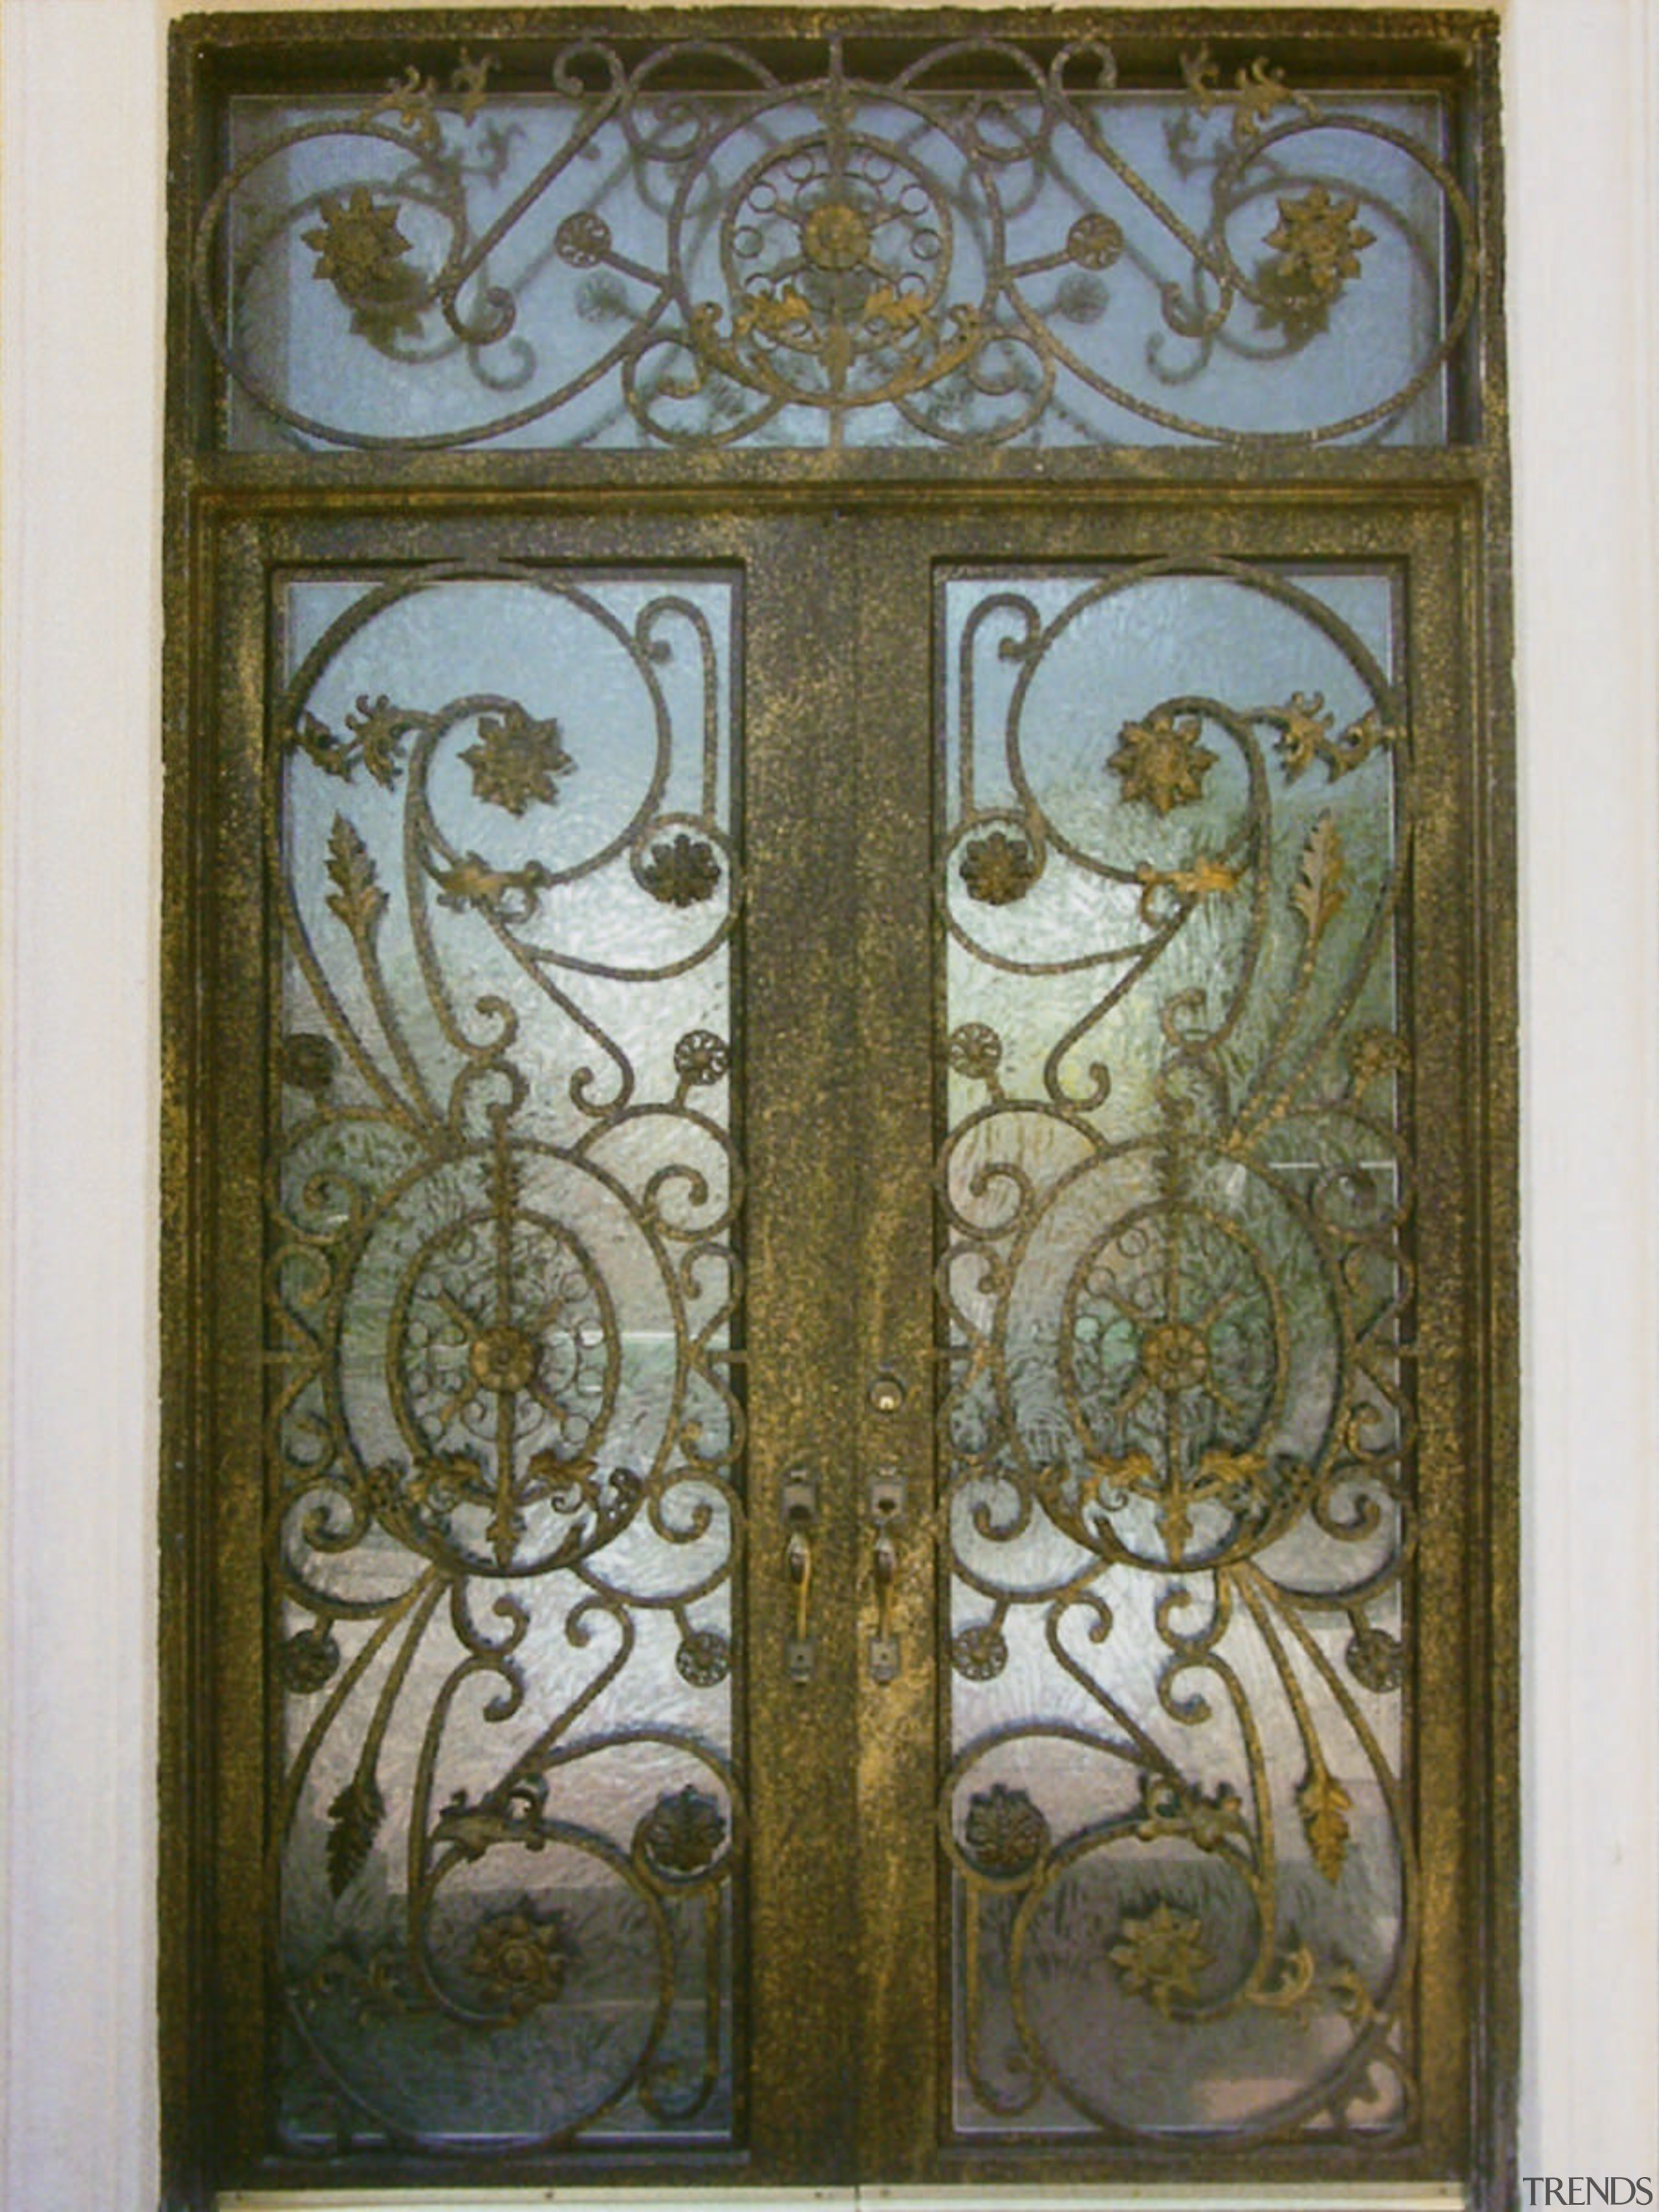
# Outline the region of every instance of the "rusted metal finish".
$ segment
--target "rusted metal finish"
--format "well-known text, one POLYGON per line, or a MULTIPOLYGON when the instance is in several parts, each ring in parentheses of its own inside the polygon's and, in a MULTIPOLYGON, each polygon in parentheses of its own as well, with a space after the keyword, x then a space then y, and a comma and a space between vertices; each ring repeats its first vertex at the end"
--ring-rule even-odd
MULTIPOLYGON (((162 2009, 168 2201, 184 2206, 234 2184, 1466 2179, 1483 2212, 1507 2202, 1513 2144, 1516 1802, 1515 1784, 1514 912, 1506 638, 1504 407, 1495 302, 1496 38, 1493 25, 1455 15, 1050 18, 749 12, 628 18, 529 11, 191 20, 176 32, 169 441, 162 2009), (728 1242, 743 1262, 729 1512, 731 1762, 644 1802, 623 1855, 651 1915, 745 1883, 717 2042, 735 2055, 730 2130, 650 2147, 578 2125, 552 2139, 465 2148, 371 2128, 359 2141, 284 2148, 275 2124, 286 2008, 276 1900, 286 1705, 309 1687, 348 1622, 295 1616, 276 1534, 301 1428, 292 1328, 311 1313, 280 1220, 283 1150, 341 1079, 320 1024, 283 1023, 284 774, 313 779, 370 845, 369 804, 413 804, 447 703, 386 686, 386 711, 319 712, 283 656, 281 609, 296 580, 386 593, 426 576, 634 576, 671 599, 676 576, 732 576, 742 605, 731 650, 744 827, 649 823, 624 860, 632 894, 670 921, 731 911, 740 1004, 728 1033, 641 1104, 691 1115, 733 1083, 728 1242), (1322 1681, 1322 1664, 1407 1717, 1401 1747, 1384 1757, 1413 1899, 1389 1973, 1364 1984, 1324 2098, 1266 2126, 1128 2129, 1075 2112, 1063 2130, 960 2130, 951 2055, 964 2032, 948 1978, 963 1909, 953 1880, 1017 1899, 1042 1881, 1055 1836, 993 1776, 952 1798, 950 1450, 935 1452, 961 1378, 939 1238, 941 1051, 994 1088, 984 1037, 951 1036, 937 980, 948 910, 1006 920, 1036 896, 1044 825, 1000 816, 938 844, 933 736, 943 695, 935 595, 950 575, 1384 574, 1397 580, 1395 662, 1374 724, 1310 699, 1218 702, 1275 711, 1249 740, 1304 787, 1342 794, 1388 762, 1413 787, 1392 913, 1401 983, 1394 1043, 1344 1064, 1409 1167, 1415 1200, 1386 1262, 1398 1292, 1389 1586, 1398 1655, 1358 1599, 1358 1659, 1316 1660, 1248 1556, 1278 1508, 1238 1470, 1146 1462, 1079 1522, 1111 1578, 1113 1514, 1149 1516, 1162 1576, 1267 1620, 1286 1675, 1322 1681), (1016 436, 860 444, 881 407, 924 410, 968 370, 945 357, 966 325, 938 310, 900 327, 871 308, 879 191, 848 123, 912 68, 927 126, 1006 183, 986 148, 994 103, 1028 86, 1052 126, 1109 49, 1120 83, 1209 111, 1241 163, 1310 119, 1297 94, 1415 89, 1443 102, 1444 439, 1437 446, 1206 434, 1184 445, 1022 446, 1016 436), (599 56, 582 96, 608 88, 641 129, 655 82, 678 95, 732 71, 775 118, 799 94, 793 274, 739 333, 737 295, 714 321, 682 320, 682 376, 825 434, 788 452, 731 443, 527 451, 307 434, 261 451, 231 450, 222 283, 225 102, 248 93, 316 96, 431 178, 456 131, 489 123, 494 103, 547 86, 561 56, 599 56), (792 1680, 785 1656, 800 1624, 778 1485, 797 1468, 817 1478, 809 1531, 811 1669, 792 1680), (1407 2087, 1386 2130, 1366 2127, 1362 2063, 1373 2044, 1407 2087), (1226 1508, 1250 1540, 1224 1561, 1206 1556, 1204 1513, 1226 1508)), ((1281 346, 1322 310, 1338 325, 1376 267, 1380 216, 1316 176, 1281 179, 1261 210, 1264 267, 1218 265, 1235 329, 1281 346)), ((556 1509, 507 1450, 365 1510, 441 1587, 442 1607, 533 1567, 527 1522, 556 1509)), ((317 292, 396 352, 398 319, 472 314, 480 262, 427 269, 417 302, 379 187, 299 216, 317 292)), ((567 714, 510 685, 471 707, 453 769, 513 837, 574 802, 585 757, 567 714)), ((1172 693, 1102 733, 1098 775, 1126 819, 1163 831, 1196 818, 1218 777, 1209 710, 1172 693)), ((580 1978, 570 1924, 504 1895, 453 1966, 488 2037, 556 2020, 580 1978)), ((441 928, 480 925, 510 954, 553 890, 549 841, 410 848, 441 928)), ((1169 2025, 1209 2000, 1213 1948, 1179 1899, 1131 1907, 1096 1965, 1119 1999, 1169 2025)), ((1149 927, 1246 895, 1263 842, 1146 861, 1149 927)), ((543 1366, 518 1310, 474 1316, 453 1387, 496 1409, 534 1393, 543 1366)), ((530 1869, 581 1814, 550 1768, 545 1798, 467 1799, 467 1838, 530 1869)), ((371 1000, 375 901, 348 837, 323 856, 313 907, 371 1000)), ((1315 1877, 1340 1881, 1354 1826, 1302 1731, 1284 1791, 1315 1877)), ((1332 947, 1355 876, 1304 848, 1283 885, 1284 927, 1332 947)), ((1210 1354, 1189 1314, 1148 1316, 1137 1370, 1177 1405, 1210 1354)), ((1304 1996, 1289 1933, 1265 1951, 1245 2009, 1290 2021, 1304 1996)), ((604 1466, 560 1492, 598 1544, 626 1532, 604 1466)), ((370 1801, 341 1813, 339 1903, 349 1912, 370 1801)), ((424 1048, 388 1030, 369 1055, 395 1089, 424 1048)), ((1079 234, 1072 267, 1109 278, 1104 228, 1079 234)), ((350 1473, 350 1406, 317 1419, 350 1473)), ((1029 1510, 1078 1518, 1031 1469, 1029 1510)), ((1203 1818, 1166 1792, 1140 1818, 1203 1818)), ((997 274, 989 314, 1009 313, 1018 272, 997 274)), ((566 252, 623 250, 567 230, 566 252)), ((520 219, 550 221, 555 179, 520 219)))

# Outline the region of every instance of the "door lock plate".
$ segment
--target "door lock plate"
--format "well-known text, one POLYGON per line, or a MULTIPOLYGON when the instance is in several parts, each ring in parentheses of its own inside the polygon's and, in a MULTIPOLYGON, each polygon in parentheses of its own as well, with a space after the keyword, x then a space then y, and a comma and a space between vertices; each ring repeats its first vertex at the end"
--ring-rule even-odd
POLYGON ((867 1488, 867 1503, 870 1520, 878 1528, 894 1528, 903 1521, 908 1501, 908 1485, 905 1476, 896 1467, 884 1466, 870 1475, 867 1488))
POLYGON ((793 1530, 805 1530, 811 1528, 817 1521, 818 1486, 816 1474, 805 1467, 795 1467, 786 1471, 780 1480, 780 1509, 785 1525, 793 1530))

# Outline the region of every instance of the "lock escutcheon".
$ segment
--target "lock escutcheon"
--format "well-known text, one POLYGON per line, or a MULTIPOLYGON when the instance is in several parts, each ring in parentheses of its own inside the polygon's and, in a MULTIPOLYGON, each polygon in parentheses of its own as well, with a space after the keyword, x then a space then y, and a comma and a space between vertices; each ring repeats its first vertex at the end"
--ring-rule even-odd
POLYGON ((908 1486, 905 1475, 894 1465, 883 1465, 869 1476, 866 1495, 868 1513, 872 1524, 878 1529, 893 1529, 902 1522, 908 1503, 908 1486))

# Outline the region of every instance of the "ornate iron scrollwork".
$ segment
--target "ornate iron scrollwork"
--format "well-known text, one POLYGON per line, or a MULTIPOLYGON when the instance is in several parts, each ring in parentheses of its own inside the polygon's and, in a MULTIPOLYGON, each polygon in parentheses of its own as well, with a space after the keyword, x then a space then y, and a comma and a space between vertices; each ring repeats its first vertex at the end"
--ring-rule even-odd
POLYGON ((729 1691, 743 1414, 732 1370, 741 1178, 720 1092, 730 1067, 729 945, 743 892, 732 843, 726 661, 733 585, 495 570, 286 586, 279 618, 308 644, 274 708, 269 807, 272 899, 281 923, 279 1091, 269 1157, 271 1504, 269 1559, 280 1618, 284 1757, 271 1827, 287 2035, 281 2129, 294 2148, 380 2141, 443 2148, 719 2129, 732 2094, 732 1905, 741 1810, 729 1691), (692 853, 697 897, 662 902, 654 856, 692 853), (427 686, 459 668, 464 687, 447 701, 427 686))
POLYGON ((1081 577, 957 579, 945 629, 955 643, 949 812, 939 888, 948 933, 950 1121, 940 1169, 949 1383, 939 1413, 953 1594, 954 1746, 939 1817, 958 1882, 959 2127, 969 2134, 1100 2129, 1115 2136, 1400 2134, 1416 2112, 1409 2000, 1419 1906, 1404 1769, 1402 1636, 1414 1541, 1409 1345, 1413 1173, 1395 1007, 1407 973, 1395 915, 1409 860, 1410 757, 1405 702, 1388 667, 1391 589, 1216 562, 1081 577), (1040 858, 1007 902, 988 903, 971 864, 996 836, 1040 858), (1226 694, 1229 667, 1285 684, 1260 705, 1226 694))
POLYGON ((1054 443, 1443 436, 1440 380, 1473 316, 1479 264, 1470 206, 1443 152, 1432 96, 1314 96, 1261 59, 1224 76, 1203 46, 1182 56, 1181 89, 1122 84, 1112 49, 1096 39, 1037 50, 998 36, 963 36, 879 70, 851 67, 838 34, 796 76, 735 42, 684 40, 645 52, 592 37, 567 45, 544 76, 501 89, 465 55, 445 78, 411 69, 375 95, 251 109, 197 234, 196 295, 219 356, 252 410, 240 434, 410 449, 485 443, 683 446, 1054 443))

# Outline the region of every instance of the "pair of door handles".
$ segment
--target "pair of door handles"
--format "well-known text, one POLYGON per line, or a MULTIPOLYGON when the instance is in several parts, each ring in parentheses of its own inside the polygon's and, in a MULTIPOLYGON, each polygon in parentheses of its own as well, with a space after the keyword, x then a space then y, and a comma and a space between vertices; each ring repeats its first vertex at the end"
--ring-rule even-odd
MULTIPOLYGON (((791 1681, 801 1686, 811 1680, 816 1662, 816 1641, 811 1631, 811 1605, 815 1537, 818 1516, 817 1478, 810 1469, 796 1468, 785 1474, 781 1486, 781 1513, 787 1532, 783 1560, 794 1598, 793 1615, 786 1646, 786 1668, 791 1681)), ((898 1532, 904 1519, 907 1500, 905 1478, 896 1467, 883 1466, 870 1476, 866 1488, 866 1518, 872 1534, 872 1571, 877 1603, 877 1623, 866 1647, 870 1679, 884 1685, 897 1678, 901 1669, 900 1643, 891 1626, 891 1608, 898 1568, 898 1532)))

